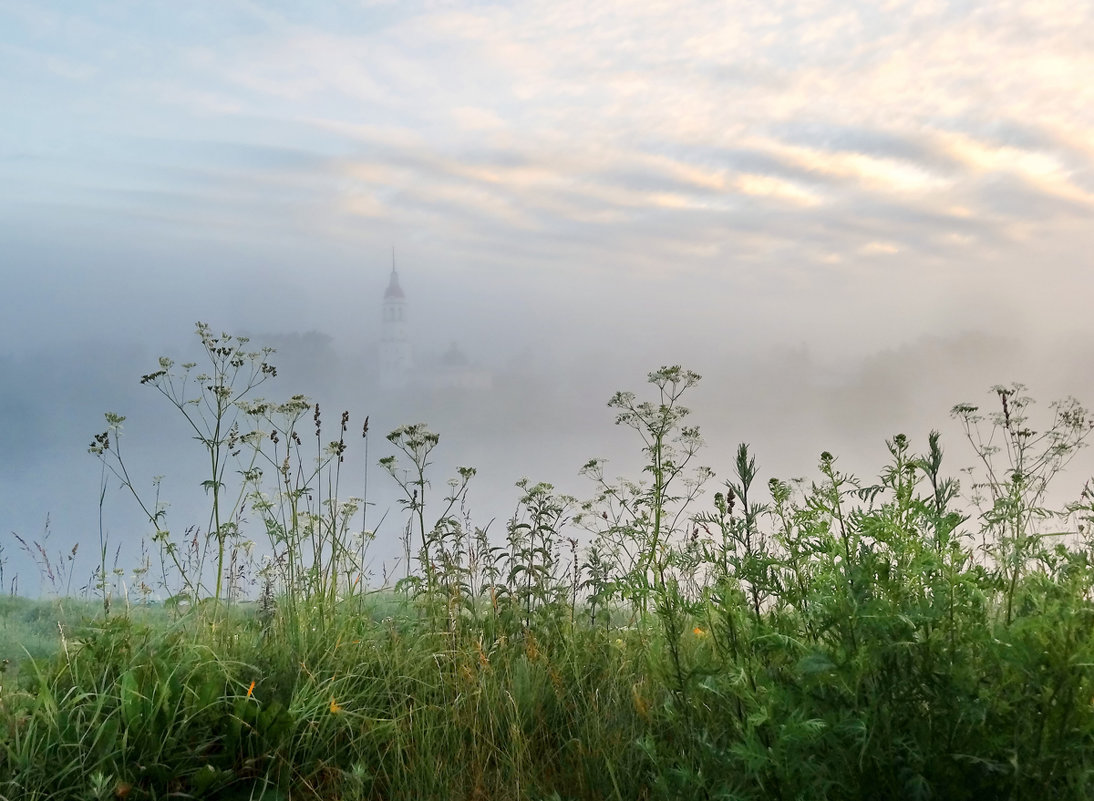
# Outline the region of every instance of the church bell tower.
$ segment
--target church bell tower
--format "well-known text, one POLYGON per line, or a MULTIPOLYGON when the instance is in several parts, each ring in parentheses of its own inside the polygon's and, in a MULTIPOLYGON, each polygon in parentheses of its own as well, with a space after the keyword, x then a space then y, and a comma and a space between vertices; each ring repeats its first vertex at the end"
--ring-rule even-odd
POLYGON ((381 387, 387 389, 396 389, 404 387, 408 384, 412 367, 412 352, 408 329, 406 310, 406 297, 399 283, 393 255, 392 268, 388 286, 383 297, 380 345, 379 349, 380 365, 379 377, 381 387))

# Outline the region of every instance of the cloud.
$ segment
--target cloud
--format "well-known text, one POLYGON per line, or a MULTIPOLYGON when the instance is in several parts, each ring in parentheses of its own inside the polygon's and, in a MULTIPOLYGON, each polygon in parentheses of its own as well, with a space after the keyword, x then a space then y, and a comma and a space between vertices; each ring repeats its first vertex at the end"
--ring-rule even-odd
POLYGON ((0 206, 24 219, 79 204, 177 229, 180 236, 294 237, 353 246, 378 231, 430 241, 442 260, 498 265, 531 281, 552 260, 607 276, 701 275, 790 299, 796 291, 832 292, 883 269, 887 281, 927 275, 953 283, 997 267, 1007 248, 1065 231, 1071 245, 1090 237, 1074 225, 1094 203, 1094 100, 1086 77, 1094 68, 1084 29, 1091 10, 1022 2, 980 8, 968 4, 903 2, 851 7, 829 0, 758 3, 555 0, 514 4, 460 2, 383 5, 338 4, 309 12, 246 3, 124 16, 112 5, 67 14, 19 11, 17 34, 0 58, 14 67, 7 81, 36 81, 54 58, 88 71, 93 80, 51 79, 49 104, 16 111, 16 126, 0 133, 0 147, 10 154, 38 146, 33 163, 0 161, 10 184, 40 203, 30 208, 0 193, 0 206))
POLYGON ((895 244, 888 242, 872 241, 859 248, 859 252, 865 255, 892 255, 900 252, 900 248, 895 244))

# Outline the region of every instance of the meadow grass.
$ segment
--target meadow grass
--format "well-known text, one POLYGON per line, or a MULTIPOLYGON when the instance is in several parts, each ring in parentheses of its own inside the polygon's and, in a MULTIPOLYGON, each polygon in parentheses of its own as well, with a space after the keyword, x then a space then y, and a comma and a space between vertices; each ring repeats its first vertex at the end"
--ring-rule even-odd
MULTIPOLYGON (((159 573, 172 602, 149 610, 118 604, 104 556, 93 606, 64 601, 65 619, 56 627, 57 604, 4 599, 0 628, 26 644, 29 655, 0 685, 0 796, 7 799, 883 799, 1088 798, 1094 794, 1094 495, 1089 490, 1062 516, 1045 507, 1048 484, 1090 433, 1090 419, 1074 401, 1058 404, 1040 433, 1032 431, 1031 402, 1018 387, 996 388, 1000 412, 954 407, 984 468, 962 487, 943 472, 941 441, 933 434, 920 453, 900 434, 888 442, 890 460, 872 483, 844 473, 831 453, 822 454, 813 480, 757 482, 756 461, 744 444, 736 452, 732 477, 714 489, 712 473, 696 463, 702 442, 680 401, 700 377, 675 366, 651 372, 651 400, 620 392, 610 402, 619 424, 633 429, 648 464, 641 480, 609 480, 600 462, 585 465, 596 495, 585 503, 559 494, 548 484, 520 481, 521 503, 499 542, 471 524, 465 493, 475 471, 461 468, 444 498, 427 497, 429 457, 440 439, 422 424, 400 427, 388 437, 398 455, 382 464, 404 495, 406 571, 395 585, 371 590, 362 578, 364 538, 347 523, 364 499, 342 501, 337 490, 348 419, 343 415, 336 440, 323 444, 320 411, 298 398, 279 406, 244 399, 231 375, 262 376, 238 340, 198 327, 214 367, 198 381, 213 395, 205 407, 174 404, 185 414, 201 414, 216 493, 207 536, 173 537, 157 504, 139 499, 163 563, 159 573), (242 508, 261 519, 271 558, 255 564, 234 560, 242 550, 242 508), (250 568, 263 590, 254 603, 241 604, 235 581, 250 568), (224 465, 241 463, 244 486, 230 486, 224 465), (315 452, 306 456, 301 428, 315 425, 315 452)), ((121 423, 116 415, 92 449, 137 497, 116 447, 121 423)), ((168 381, 172 365, 163 363, 145 382, 168 381)))

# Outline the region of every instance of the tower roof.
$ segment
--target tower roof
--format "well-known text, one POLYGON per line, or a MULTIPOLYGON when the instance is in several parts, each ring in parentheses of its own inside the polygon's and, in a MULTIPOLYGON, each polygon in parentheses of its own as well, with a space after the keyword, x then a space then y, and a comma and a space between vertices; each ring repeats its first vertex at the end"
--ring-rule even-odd
POLYGON ((384 297, 384 301, 393 300, 401 300, 405 299, 405 295, 399 284, 397 273, 393 266, 390 276, 389 284, 385 292, 384 297))

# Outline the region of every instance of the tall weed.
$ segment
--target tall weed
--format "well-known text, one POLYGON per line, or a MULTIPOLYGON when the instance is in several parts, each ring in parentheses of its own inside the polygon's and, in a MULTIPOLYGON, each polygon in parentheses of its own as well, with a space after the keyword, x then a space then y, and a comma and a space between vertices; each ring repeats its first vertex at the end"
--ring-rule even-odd
MULTIPOLYGON (((994 391, 1003 411, 985 417, 968 403, 954 408, 981 462, 966 493, 945 470, 940 435, 931 432, 923 450, 899 433, 887 442, 888 460, 874 480, 851 475, 826 451, 811 479, 764 479, 749 445, 738 446, 727 479, 709 493, 713 472, 699 465, 702 440, 683 403, 700 377, 677 366, 651 372, 649 400, 621 391, 609 403, 619 425, 632 429, 646 465, 640 478, 609 479, 600 460, 585 465, 595 497, 581 504, 543 482, 519 481, 517 509, 496 538, 473 520, 468 496, 475 470, 461 467, 443 492, 433 490, 432 459, 441 438, 421 423, 394 430, 382 466, 401 494, 405 515, 402 577, 394 587, 368 587, 362 556, 367 537, 350 522, 365 500, 340 497, 348 415, 342 415, 335 440, 324 436, 319 408, 300 395, 278 405, 246 396, 269 372, 266 351, 250 360, 239 340, 198 329, 213 368, 193 397, 169 362, 147 377, 191 422, 210 458, 208 529, 172 536, 157 498, 140 494, 119 452, 120 416, 92 448, 138 503, 163 558, 162 582, 178 582, 186 603, 151 623, 126 610, 62 630, 57 651, 0 676, 0 796, 7 798, 704 799, 1091 798, 1094 794, 1094 498, 1089 488, 1065 511, 1048 508, 1048 486, 1090 433, 1087 413, 1074 401, 1055 406, 1040 435, 1032 432, 1029 401, 1017 387, 994 391), (267 537, 268 560, 258 565, 259 604, 243 604, 244 508, 267 537)), ((105 557, 101 554, 99 593, 111 597, 105 557)))

